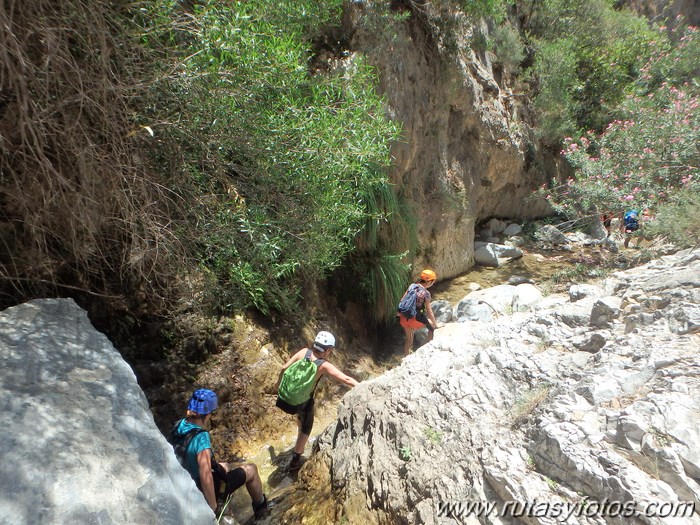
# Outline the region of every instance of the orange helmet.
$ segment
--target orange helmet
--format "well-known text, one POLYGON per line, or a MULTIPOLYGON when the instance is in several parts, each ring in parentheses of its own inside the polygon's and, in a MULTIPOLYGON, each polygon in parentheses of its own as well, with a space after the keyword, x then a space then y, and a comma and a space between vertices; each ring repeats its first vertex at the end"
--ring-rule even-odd
POLYGON ((435 272, 429 269, 425 269, 421 272, 420 279, 423 281, 432 281, 436 280, 437 277, 435 272))

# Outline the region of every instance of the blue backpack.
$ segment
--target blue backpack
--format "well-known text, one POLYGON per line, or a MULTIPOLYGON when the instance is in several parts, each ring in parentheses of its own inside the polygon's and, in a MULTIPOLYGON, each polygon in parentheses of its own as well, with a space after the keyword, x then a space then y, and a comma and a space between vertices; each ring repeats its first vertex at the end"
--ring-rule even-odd
POLYGON ((410 286, 398 305, 397 311, 407 319, 411 319, 415 317, 417 313, 417 293, 419 289, 419 285, 414 283, 410 286))
POLYGON ((626 231, 635 231, 639 228, 638 213, 636 210, 629 210, 624 214, 623 219, 623 223, 626 231))

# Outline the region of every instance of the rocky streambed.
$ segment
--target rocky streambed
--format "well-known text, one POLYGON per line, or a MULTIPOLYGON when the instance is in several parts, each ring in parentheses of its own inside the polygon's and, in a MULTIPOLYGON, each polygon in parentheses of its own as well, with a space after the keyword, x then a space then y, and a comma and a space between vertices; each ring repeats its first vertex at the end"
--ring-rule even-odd
MULTIPOLYGON (((554 294, 491 319, 451 323, 436 332, 436 339, 402 361, 401 365, 347 393, 339 409, 338 420, 318 438, 315 454, 300 474, 300 491, 316 487, 326 498, 325 518, 337 523, 442 524, 453 523, 700 523, 700 309, 700 253, 685 251, 628 271, 614 273, 600 286, 574 286, 566 294, 554 294)), ((291 498, 286 512, 278 523, 300 523, 291 498)))
MULTIPOLYGON (((436 308, 447 325, 436 332, 436 339, 405 359, 396 357, 379 366, 366 355, 342 364, 363 381, 337 404, 341 391, 326 390, 309 458, 296 479, 286 471, 287 454, 294 437, 293 421, 271 410, 269 425, 237 440, 239 450, 261 467, 267 491, 277 502, 266 524, 364 523, 391 524, 514 523, 698 523, 697 508, 700 492, 700 335, 700 253, 684 252, 609 276, 605 282, 549 290, 543 294, 537 278, 518 279, 479 290, 455 302, 446 299, 456 286, 472 286, 468 276, 436 293, 436 308)), ((1 349, 9 419, 32 419, 14 432, 5 455, 24 458, 15 474, 6 476, 0 508, 0 522, 60 523, 78 516, 107 516, 116 523, 134 522, 129 516, 153 515, 162 523, 209 523, 212 517, 154 425, 145 399, 133 376, 104 336, 93 330, 84 312, 69 300, 39 300, 4 311, 1 349), (54 473, 38 509, 17 489, 46 470, 54 473), (97 499, 84 490, 78 494, 70 487, 95 473, 108 474, 111 488, 97 499), (157 505, 177 493, 187 494, 188 504, 157 505), (124 464, 137 465, 139 476, 120 481, 124 464), (36 420, 49 428, 36 443, 36 420), (47 464, 50 457, 60 441, 61 457, 47 464), (70 496, 74 500, 70 508, 54 503, 70 496), (127 514, 120 504, 127 498, 132 503, 127 514), (81 468, 89 455, 88 473, 81 468), (76 441, 80 431, 90 438, 76 441), (124 397, 135 400, 126 408, 124 397)), ((261 395, 245 397, 264 411, 275 402, 267 387, 277 362, 267 345, 257 344, 258 352, 243 361, 241 370, 264 370, 258 382, 261 395)), ((228 458, 228 427, 220 420, 212 435, 223 460, 228 458)), ((241 522, 249 521, 249 500, 241 489, 233 508, 241 522)), ((207 366, 206 384, 229 377, 214 366, 207 366)), ((220 419, 241 411, 235 402, 225 402, 220 419)), ((230 361, 227 351, 216 356, 222 367, 230 361)), ((247 330, 247 338, 257 341, 265 338, 247 330)), ((237 380, 247 389, 254 387, 240 375, 237 380)))

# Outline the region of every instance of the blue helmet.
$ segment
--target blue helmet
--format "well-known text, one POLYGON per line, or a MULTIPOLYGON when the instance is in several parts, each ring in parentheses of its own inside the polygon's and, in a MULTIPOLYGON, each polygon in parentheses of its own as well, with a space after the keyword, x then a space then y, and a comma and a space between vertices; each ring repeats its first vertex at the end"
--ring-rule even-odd
POLYGON ((189 402, 187 409, 201 415, 205 415, 214 411, 218 406, 218 400, 216 395, 212 390, 206 389, 198 389, 193 394, 189 402))

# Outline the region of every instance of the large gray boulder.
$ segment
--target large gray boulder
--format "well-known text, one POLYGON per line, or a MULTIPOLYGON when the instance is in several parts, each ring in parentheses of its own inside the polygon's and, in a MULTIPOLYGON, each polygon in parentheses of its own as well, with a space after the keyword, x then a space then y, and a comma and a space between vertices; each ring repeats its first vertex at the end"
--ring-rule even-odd
POLYGON ((457 322, 461 322, 481 320, 492 320, 502 314, 514 311, 532 310, 543 298, 542 294, 534 285, 527 283, 517 285, 503 284, 471 292, 456 305, 453 312, 453 319, 457 322))
POLYGON ((498 267, 505 263, 524 256, 522 250, 514 246, 503 245, 492 242, 474 242, 474 259, 475 263, 485 266, 492 267, 498 267))
POLYGON ((171 447, 156 427, 145 396, 137 384, 134 373, 106 337, 93 328, 85 312, 69 299, 34 300, 0 312, 0 388, 3 392, 0 407, 0 425, 4 429, 0 457, 0 523, 4 525, 29 524, 54 525, 67 524, 134 524, 210 525, 215 522, 213 514, 188 474, 177 462, 171 447))

